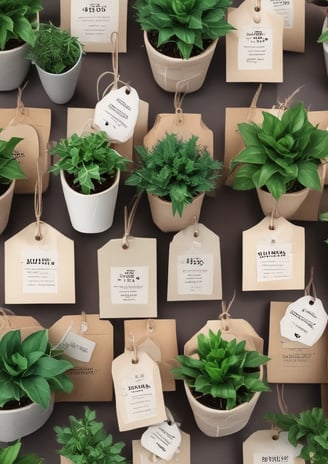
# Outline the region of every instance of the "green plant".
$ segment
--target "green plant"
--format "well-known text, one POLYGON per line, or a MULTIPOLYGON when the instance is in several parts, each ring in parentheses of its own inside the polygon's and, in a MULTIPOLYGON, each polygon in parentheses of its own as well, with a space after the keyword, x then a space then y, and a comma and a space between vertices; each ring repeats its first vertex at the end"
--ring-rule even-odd
POLYGON ((34 454, 23 455, 20 453, 22 444, 19 440, 3 448, 0 449, 0 463, 3 464, 42 464, 44 461, 44 459, 39 457, 34 454))
POLYGON ((58 74, 64 73, 74 66, 80 57, 82 46, 77 37, 71 36, 69 32, 58 27, 50 23, 51 24, 40 24, 39 29, 35 31, 35 40, 33 45, 31 45, 27 54, 27 58, 49 73, 58 74))
POLYGON ((288 439, 291 444, 296 447, 299 443, 302 447, 299 457, 304 459, 304 461, 313 464, 327 464, 328 450, 328 420, 325 416, 322 408, 315 407, 310 410, 301 411, 298 415, 292 414, 281 414, 269 413, 265 415, 265 419, 271 422, 277 427, 288 432, 288 439))
POLYGON ((0 140, 0 184, 6 184, 10 183, 13 179, 20 179, 26 177, 19 163, 14 155, 16 146, 22 139, 18 137, 11 137, 8 141, 0 140))
POLYGON ((265 187, 277 201, 281 195, 288 192, 298 190, 301 186, 320 191, 321 186, 318 171, 321 160, 328 156, 328 131, 320 129, 308 121, 308 115, 303 103, 297 103, 283 112, 281 118, 263 110, 263 120, 261 125, 251 122, 237 124, 239 131, 246 146, 231 162, 231 171, 238 167, 234 177, 232 187, 237 190, 247 190, 265 187))
POLYGON ((60 140, 49 152, 53 155, 58 155, 59 160, 50 167, 50 171, 57 175, 62 170, 67 173, 72 177, 74 185, 84 194, 91 194, 96 188, 96 184, 102 184, 108 176, 113 176, 117 170, 125 170, 127 165, 127 159, 121 156, 117 151, 110 147, 108 138, 104 131, 91 133, 84 136, 80 136, 76 134, 72 134, 69 138, 60 140))
MULTIPOLYGON (((328 212, 322 212, 321 214, 320 212, 319 219, 322 221, 328 222, 328 212)), ((328 244, 328 237, 325 241, 326 244, 328 244)))
POLYGON ((171 369, 176 379, 184 380, 198 400, 217 408, 229 410, 241 404, 250 400, 255 392, 269 391, 268 387, 260 377, 260 366, 266 363, 270 358, 255 351, 249 351, 245 349, 246 340, 238 343, 235 338, 229 341, 222 338, 220 329, 216 334, 210 329, 208 335, 201 333, 197 335, 197 355, 177 355, 181 366, 171 369))
POLYGON ((7 47, 9 42, 12 41, 25 42, 29 44, 33 44, 34 38, 34 32, 37 22, 37 14, 42 8, 42 0, 0 0, 0 49, 3 50, 7 47))
POLYGON ((57 452, 61 455, 71 460, 73 464, 101 464, 124 463, 128 461, 120 454, 125 444, 122 442, 113 443, 112 435, 106 433, 103 423, 96 421, 96 412, 86 407, 83 418, 77 418, 73 416, 69 416, 69 426, 62 427, 58 426, 54 428, 57 438, 57 442, 64 446, 57 452))
POLYGON ((196 136, 192 136, 186 141, 178 138, 176 134, 171 133, 166 135, 163 139, 159 140, 151 150, 143 146, 139 146, 135 147, 136 151, 140 157, 140 166, 135 169, 126 180, 126 185, 135 186, 138 193, 146 192, 168 200, 172 202, 172 211, 174 216, 177 212, 181 216, 186 205, 192 202, 193 198, 203 192, 209 191, 213 189, 215 185, 215 181, 219 174, 219 170, 223 164, 212 158, 206 149, 198 145, 196 136))
POLYGON ((73 367, 72 363, 67 360, 61 359, 58 351, 52 349, 48 340, 48 333, 44 328, 31 334, 22 341, 21 330, 12 330, 3 335, 0 341, 0 408, 8 409, 12 406, 18 407, 25 404, 31 402, 39 404, 45 408, 49 405, 52 391, 61 391, 67 393, 72 391, 73 386, 72 382, 65 372, 73 367))
POLYGON ((156 34, 157 44, 158 49, 166 44, 175 43, 179 53, 178 57, 186 59, 204 50, 204 41, 212 41, 227 34, 233 27, 227 23, 225 18, 227 9, 231 4, 231 0, 136 0, 134 7, 137 14, 137 20, 142 30, 156 34))

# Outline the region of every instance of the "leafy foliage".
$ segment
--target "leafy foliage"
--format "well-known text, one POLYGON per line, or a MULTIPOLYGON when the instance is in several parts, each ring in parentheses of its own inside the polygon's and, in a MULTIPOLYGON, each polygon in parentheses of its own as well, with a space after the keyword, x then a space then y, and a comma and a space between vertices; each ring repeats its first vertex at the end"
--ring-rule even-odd
POLYGON ((125 170, 127 165, 127 159, 121 156, 117 151, 110 147, 106 132, 100 131, 95 133, 91 133, 84 136, 79 136, 73 133, 69 138, 60 140, 49 152, 53 155, 58 155, 59 160, 49 168, 51 173, 58 174, 63 170, 74 177, 74 184, 77 184, 83 194, 90 194, 95 188, 95 183, 101 184, 105 179, 106 176, 115 174, 117 170, 125 170))
POLYGON ((284 431, 288 431, 288 439, 291 444, 296 447, 299 443, 302 447, 299 457, 303 458, 307 462, 313 464, 326 464, 328 455, 328 420, 324 415, 323 409, 314 407, 310 410, 306 410, 297 415, 293 414, 279 414, 269 413, 265 415, 265 418, 284 431))
POLYGON ((218 398, 222 400, 220 403, 221 408, 229 410, 241 404, 250 400, 255 392, 269 391, 268 387, 260 378, 260 371, 259 367, 267 362, 270 358, 255 351, 246 351, 245 346, 246 342, 244 341, 237 343, 236 339, 229 341, 223 339, 220 329, 216 334, 210 329, 208 335, 200 333, 197 338, 197 356, 179 355, 177 358, 181 365, 172 369, 175 378, 184 380, 193 391, 196 397, 208 395, 214 398, 218 398))
POLYGON ((326 29, 326 30, 322 32, 319 36, 317 41, 318 43, 322 43, 328 41, 328 29, 326 29))
MULTIPOLYGON (((320 212, 319 219, 322 221, 328 222, 328 212, 322 212, 321 214, 320 212)), ((325 241, 326 244, 328 244, 328 237, 325 241)))
POLYGON ((137 13, 137 19, 143 31, 158 33, 158 47, 171 41, 176 42, 182 58, 187 59, 192 55, 194 47, 199 50, 204 50, 204 40, 213 40, 227 34, 233 27, 226 22, 226 10, 232 4, 231 0, 136 0, 134 7, 137 13))
POLYGON ((59 450, 59 454, 71 460, 73 464, 102 464, 127 463, 127 459, 120 454, 125 444, 122 442, 113 443, 112 435, 106 433, 102 422, 96 421, 96 412, 85 407, 84 417, 80 418, 69 416, 69 427, 65 427, 55 426, 55 430, 57 437, 57 442, 64 446, 59 450))
POLYGON ((33 45, 31 45, 27 54, 27 58, 49 73, 57 74, 61 74, 67 71, 75 65, 79 58, 81 53, 82 47, 77 37, 71 36, 69 32, 58 27, 52 24, 40 24, 39 29, 35 33, 35 40, 33 45))
POLYGON ((52 349, 48 341, 48 335, 46 330, 42 329, 34 332, 22 341, 20 330, 13 330, 6 333, 0 340, 0 408, 5 407, 8 402, 15 401, 19 402, 26 397, 32 402, 39 404, 45 408, 49 405, 52 391, 61 391, 67 393, 71 393, 73 386, 72 382, 65 373, 65 372, 73 367, 72 363, 59 357, 59 353, 52 349))
POLYGON ((39 457, 34 454, 29 454, 24 456, 20 454, 21 446, 22 445, 20 441, 17 441, 4 448, 0 448, 0 463, 3 464, 42 464, 44 461, 44 459, 39 457))
POLYGON ((0 50, 4 50, 10 39, 19 40, 33 45, 34 37, 34 31, 37 20, 37 14, 42 8, 42 0, 0 0, 0 50))
POLYGON ((215 181, 219 174, 219 170, 223 164, 212 158, 206 149, 200 147, 197 143, 197 136, 192 136, 186 141, 178 138, 176 134, 172 133, 166 135, 163 139, 159 140, 154 147, 150 150, 142 146, 135 147, 136 151, 140 157, 140 166, 135 169, 126 180, 126 184, 137 188, 138 193, 146 192, 171 201, 173 216, 177 212, 181 216, 186 205, 192 202, 193 198, 201 193, 212 190, 215 185, 215 181))
POLYGON ((21 179, 25 177, 25 175, 17 160, 14 155, 15 148, 22 139, 17 137, 11 137, 8 141, 0 140, 0 184, 6 184, 10 183, 13 179, 21 179))
POLYGON ((328 156, 328 131, 320 129, 309 122, 307 112, 302 102, 287 109, 280 118, 267 112, 263 111, 263 123, 259 125, 253 122, 247 123, 241 123, 237 126, 246 146, 231 162, 231 170, 238 166, 233 182, 233 187, 237 190, 248 190, 265 186, 277 201, 282 194, 292 190, 296 183, 317 191, 321 189, 318 167, 322 160, 328 156))

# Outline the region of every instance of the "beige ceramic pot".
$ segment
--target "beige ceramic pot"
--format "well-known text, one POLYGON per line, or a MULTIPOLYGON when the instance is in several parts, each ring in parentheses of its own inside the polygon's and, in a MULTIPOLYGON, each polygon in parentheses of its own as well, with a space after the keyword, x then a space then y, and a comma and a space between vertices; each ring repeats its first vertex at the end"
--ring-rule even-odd
POLYGON ((287 219, 294 215, 301 206, 310 192, 310 188, 305 188, 297 192, 291 193, 287 193, 283 195, 277 200, 268 192, 262 189, 257 189, 257 193, 260 205, 265 216, 271 216, 272 212, 276 218, 281 216, 287 219))
POLYGON ((60 456, 60 464, 72 464, 72 461, 69 459, 63 456, 60 456))
POLYGON ((182 91, 185 93, 190 93, 200 89, 204 82, 212 58, 217 45, 218 39, 214 40, 208 48, 198 55, 187 59, 173 58, 160 53, 149 43, 147 32, 144 32, 144 41, 153 76, 156 83, 164 90, 169 92, 182 91))
POLYGON ((148 194, 148 198, 153 221, 159 229, 165 232, 173 232, 182 230, 188 226, 192 225, 196 221, 198 222, 205 193, 202 193, 195 198, 192 203, 185 206, 183 213, 181 217, 176 213, 173 217, 171 202, 165 201, 154 195, 148 194))
POLYGON ((15 184, 15 180, 10 184, 8 189, 0 196, 0 234, 4 231, 8 223, 11 207, 14 192, 15 184))

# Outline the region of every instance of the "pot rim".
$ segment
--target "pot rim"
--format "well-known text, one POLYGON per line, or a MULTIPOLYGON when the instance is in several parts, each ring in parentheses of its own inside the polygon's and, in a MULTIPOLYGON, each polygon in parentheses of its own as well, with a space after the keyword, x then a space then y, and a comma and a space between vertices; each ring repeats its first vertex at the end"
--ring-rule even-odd
POLYGON ((116 187, 120 180, 120 170, 117 170, 115 174, 115 179, 112 185, 108 188, 100 192, 85 194, 78 192, 75 190, 71 188, 66 179, 64 170, 60 170, 60 177, 70 191, 72 195, 74 195, 78 197, 91 197, 95 198, 99 196, 101 196, 106 192, 116 187))

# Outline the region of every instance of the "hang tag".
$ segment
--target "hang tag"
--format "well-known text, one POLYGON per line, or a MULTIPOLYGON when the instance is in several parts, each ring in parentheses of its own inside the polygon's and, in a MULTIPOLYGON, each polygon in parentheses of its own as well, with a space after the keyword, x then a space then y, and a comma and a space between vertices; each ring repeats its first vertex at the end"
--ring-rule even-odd
POLYGON ((190 464, 191 453, 190 452, 190 435, 182 431, 181 432, 181 442, 179 447, 173 457, 168 461, 161 458, 143 447, 140 440, 132 440, 132 444, 133 464, 167 464, 168 462, 173 464, 190 464))
POLYGON ((126 86, 111 90, 107 95, 106 95, 96 104, 94 116, 93 125, 103 131, 105 131, 111 141, 123 143, 127 141, 133 134, 137 119, 139 110, 139 96, 134 88, 126 86))
POLYGON ((295 460, 300 454, 302 447, 301 445, 293 446, 288 440, 288 432, 281 431, 277 436, 273 430, 259 430, 254 433, 243 442, 243 464, 255 464, 272 463, 295 464, 295 460))
POLYGON ((141 441, 141 445, 146 449, 162 459, 166 461, 170 461, 179 448, 181 441, 181 433, 176 423, 170 423, 166 421, 161 423, 150 427, 142 434, 141 441))
POLYGON ((127 351, 122 354, 113 360, 112 367, 112 372, 116 401, 116 408, 119 430, 124 431, 156 424, 166 419, 165 409, 162 388, 159 369, 156 363, 145 353, 141 351, 137 353, 137 359, 134 359, 133 352, 127 351))
POLYGON ((297 341, 308 346, 313 346, 321 337, 327 325, 328 317, 326 312, 320 299, 309 295, 307 295, 300 298, 288 306, 284 315, 280 322, 281 335, 286 338, 293 341, 297 341))
POLYGON ((56 349, 58 349, 71 358, 83 362, 89 362, 92 356, 95 346, 94 342, 70 330, 64 334, 64 335, 58 345, 56 345, 56 349))
POLYGON ((202 224, 198 223, 187 227, 175 235, 170 245, 169 252, 168 282, 167 297, 168 301, 187 300, 201 300, 222 299, 222 293, 221 261, 220 248, 220 240, 218 236, 202 224))

